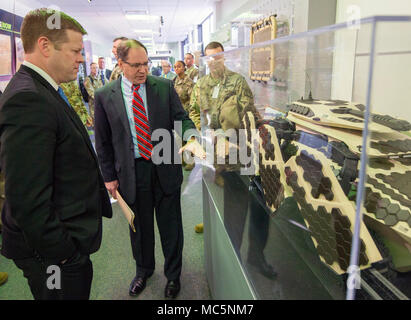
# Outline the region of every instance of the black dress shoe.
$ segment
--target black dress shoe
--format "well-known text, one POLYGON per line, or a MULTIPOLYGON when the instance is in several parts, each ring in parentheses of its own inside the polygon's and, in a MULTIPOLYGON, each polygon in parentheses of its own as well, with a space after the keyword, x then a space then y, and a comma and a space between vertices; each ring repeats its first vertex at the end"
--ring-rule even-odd
POLYGON ((135 296, 137 295, 143 291, 146 285, 146 283, 147 277, 140 276, 136 276, 132 281, 130 285, 129 291, 129 295, 131 296, 135 296))
POLYGON ((265 260, 266 259, 262 260, 261 259, 255 260, 248 258, 247 262, 251 265, 257 268, 258 271, 264 276, 270 279, 274 279, 277 277, 277 273, 272 265, 268 264, 265 260))
POLYGON ((180 290, 180 282, 179 280, 175 280, 173 281, 168 281, 166 286, 165 289, 165 298, 169 298, 173 299, 176 298, 180 290))
POLYGON ((273 266, 264 261, 259 267, 261 274, 268 278, 273 279, 275 279, 277 276, 277 272, 274 270, 273 266))

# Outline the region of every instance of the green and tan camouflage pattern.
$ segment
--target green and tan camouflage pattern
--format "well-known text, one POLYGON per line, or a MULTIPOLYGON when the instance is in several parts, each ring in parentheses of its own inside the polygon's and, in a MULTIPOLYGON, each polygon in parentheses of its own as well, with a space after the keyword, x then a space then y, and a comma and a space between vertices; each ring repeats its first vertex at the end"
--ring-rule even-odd
POLYGON ((192 66, 188 69, 185 72, 186 75, 190 77, 191 80, 196 81, 195 78, 197 77, 198 80, 199 71, 198 68, 197 69, 194 65, 192 66))
POLYGON ((68 99, 71 105, 85 126, 89 117, 89 115, 86 107, 83 101, 83 99, 78 85, 77 80, 76 80, 69 82, 60 84, 61 88, 62 88, 64 93, 68 99))
POLYGON ((190 78, 186 75, 183 80, 178 77, 176 78, 174 86, 176 91, 185 110, 188 112, 190 107, 190 99, 193 87, 194 87, 194 83, 191 78, 190 78))
POLYGON ((109 80, 110 82, 115 80, 119 78, 122 74, 122 70, 121 69, 117 64, 112 72, 109 80))
POLYGON ((102 78, 95 77, 91 77, 93 78, 93 82, 91 81, 89 77, 86 77, 84 81, 84 86, 89 96, 89 100, 88 104, 89 104, 90 115, 94 121, 94 92, 99 88, 103 86, 101 79, 102 78))
POLYGON ((237 73, 233 72, 224 67, 223 77, 219 79, 213 78, 210 74, 200 78, 194 86, 190 101, 190 117, 195 124, 198 130, 201 128, 200 117, 200 112, 207 111, 211 119, 210 126, 213 129, 221 129, 225 130, 231 128, 238 129, 245 112, 245 110, 250 111, 254 110, 254 98, 250 88, 244 77, 237 73), (226 127, 222 126, 223 119, 219 116, 223 115, 227 117, 235 120, 236 125, 233 127, 226 127), (213 94, 218 86, 218 96, 213 99, 213 94))

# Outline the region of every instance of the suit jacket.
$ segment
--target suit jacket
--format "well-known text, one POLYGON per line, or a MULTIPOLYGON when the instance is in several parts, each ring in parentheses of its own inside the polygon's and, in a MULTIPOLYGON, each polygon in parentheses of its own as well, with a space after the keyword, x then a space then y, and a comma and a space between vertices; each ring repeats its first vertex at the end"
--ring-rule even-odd
POLYGON ((102 216, 112 217, 111 206, 100 171, 97 158, 87 132, 74 110, 63 100, 55 89, 39 74, 23 64, 10 82, 0 99, 1 167, 5 175, 6 200, 2 211, 3 227, 3 239, 2 254, 9 258, 17 259, 35 256, 61 261, 71 256, 77 251, 84 254, 95 252, 100 246, 102 234, 101 229, 102 216))
POLYGON ((108 69, 106 69, 105 72, 106 82, 108 82, 110 78, 112 71, 108 69))
MULTIPOLYGON (((106 182, 119 180, 119 191, 129 204, 135 203, 136 187, 134 161, 134 147, 131 132, 121 88, 121 77, 96 91, 95 96, 95 126, 96 148, 104 179, 106 182)), ((180 187, 183 179, 181 161, 174 161, 175 157, 179 157, 172 131, 174 127, 174 121, 182 121, 181 130, 176 130, 180 136, 184 136, 185 131, 189 129, 195 130, 195 126, 184 110, 172 82, 166 79, 147 75, 146 90, 150 128, 152 132, 157 129, 165 129, 171 138, 169 145, 163 144, 171 149, 171 164, 160 164, 156 166, 162 190, 168 194, 172 193, 180 187)), ((154 149, 160 141, 152 141, 154 149)))
MULTIPOLYGON (((104 72, 105 84, 108 83, 111 75, 112 71, 108 69, 104 69, 104 72)), ((101 75, 102 71, 101 69, 98 69, 98 72, 97 77, 101 79, 101 75)))

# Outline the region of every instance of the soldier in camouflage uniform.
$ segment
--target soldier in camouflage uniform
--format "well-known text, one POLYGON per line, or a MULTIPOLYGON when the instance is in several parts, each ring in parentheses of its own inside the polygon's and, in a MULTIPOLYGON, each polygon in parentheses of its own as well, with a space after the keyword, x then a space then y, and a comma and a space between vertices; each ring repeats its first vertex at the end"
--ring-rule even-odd
MULTIPOLYGON (((190 116, 199 129, 200 125, 200 112, 203 112, 211 129, 223 131, 230 129, 240 129, 243 116, 248 111, 256 113, 253 95, 246 81, 242 76, 227 69, 224 65, 224 58, 222 54, 211 57, 208 63, 210 74, 198 80, 193 90, 190 105, 190 116)), ((269 216, 255 204, 255 200, 249 196, 248 186, 241 178, 239 170, 240 165, 221 165, 215 164, 215 182, 224 188, 224 205, 223 210, 224 224, 237 255, 241 258, 241 248, 245 224, 249 208, 250 208, 249 231, 253 234, 249 237, 247 263, 255 266, 266 278, 276 278, 276 270, 265 260, 264 251, 268 238, 269 224, 269 216)), ((212 42, 205 49, 206 57, 224 51, 220 43, 212 42)), ((196 232, 202 231, 204 225, 200 224, 195 227, 196 232)))
MULTIPOLYGON (((189 113, 190 103, 190 98, 194 84, 194 83, 185 73, 186 67, 184 61, 177 61, 174 66, 177 76, 174 81, 174 86, 177 93, 179 97, 184 109, 189 113)), ((194 163, 185 163, 183 155, 182 164, 183 168, 188 171, 192 170, 194 167, 194 163)), ((186 142, 184 140, 182 145, 184 146, 186 142)))
MULTIPOLYGON (((113 40, 112 54, 113 53, 117 61, 118 59, 117 52, 117 48, 122 41, 127 40, 129 39, 125 37, 118 37, 113 40)), ((122 71, 118 64, 117 63, 114 69, 111 74, 109 81, 111 82, 117 79, 122 75, 122 71)))
POLYGON ((187 112, 189 112, 190 104, 190 99, 193 87, 194 87, 194 83, 185 73, 185 71, 186 67, 184 62, 182 61, 177 61, 174 66, 175 72, 176 70, 177 77, 174 83, 174 86, 177 93, 184 108, 187 112))
MULTIPOLYGON (((196 125, 197 129, 201 129, 200 116, 200 112, 204 112, 205 118, 209 120, 209 127, 215 130, 220 129, 226 130, 229 129, 239 129, 242 117, 246 111, 254 111, 254 100, 252 92, 243 76, 231 71, 224 66, 223 56, 219 55, 209 62, 210 74, 200 78, 194 87, 190 102, 190 117, 196 125)), ((218 49, 207 50, 214 53, 218 49)))
MULTIPOLYGON (((254 110, 254 100, 253 95, 245 79, 241 75, 227 69, 224 65, 224 60, 222 55, 211 57, 208 63, 210 70, 210 74, 200 78, 194 86, 190 101, 190 110, 189 114, 191 119, 195 124, 197 129, 201 130, 200 112, 204 114, 203 119, 207 121, 207 125, 212 129, 221 131, 225 131, 229 129, 240 129, 241 120, 245 112, 254 110)), ((224 180, 221 174, 224 171, 231 171, 240 169, 238 165, 218 165, 216 151, 214 160, 216 170, 215 177, 215 183, 223 188, 224 180)), ((213 42, 206 46, 205 52, 206 56, 215 54, 224 51, 222 45, 216 42, 213 42)), ((196 226, 195 231, 202 232, 202 224, 196 226)))
POLYGON ((90 66, 90 74, 84 81, 84 86, 89 96, 89 102, 88 100, 90 115, 94 123, 94 92, 99 88, 103 86, 102 80, 97 75, 97 64, 95 63, 91 63, 90 66))
POLYGON ((198 79, 199 71, 194 64, 194 57, 191 53, 187 53, 184 57, 184 61, 186 65, 186 74, 196 83, 198 79))
POLYGON ((84 104, 82 96, 78 85, 77 80, 73 80, 73 81, 65 83, 61 83, 60 85, 64 93, 68 99, 71 105, 78 115, 85 126, 92 126, 93 122, 87 111, 87 109, 84 104))

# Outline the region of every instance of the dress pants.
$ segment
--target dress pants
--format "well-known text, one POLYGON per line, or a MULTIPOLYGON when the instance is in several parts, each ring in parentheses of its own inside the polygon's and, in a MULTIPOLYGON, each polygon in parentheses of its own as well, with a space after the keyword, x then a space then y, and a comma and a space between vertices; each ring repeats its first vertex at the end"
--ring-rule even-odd
POLYGON ((260 206, 248 190, 249 186, 242 181, 240 177, 240 173, 236 171, 227 171, 222 173, 224 180, 224 224, 237 255, 241 260, 241 247, 243 240, 243 234, 247 216, 250 213, 248 236, 249 245, 248 250, 248 259, 258 264, 265 261, 264 252, 268 237, 269 229, 269 216, 260 206))
POLYGON ((78 254, 74 259, 69 259, 64 265, 60 266, 60 275, 61 282, 58 288, 48 288, 48 278, 51 283, 56 284, 56 271, 49 270, 50 273, 47 273, 47 268, 52 265, 56 265, 56 263, 38 258, 34 258, 18 259, 14 260, 17 267, 23 271, 24 277, 26 277, 31 291, 35 300, 88 300, 89 298, 93 274, 92 263, 88 255, 82 255, 78 254))
POLYGON ((136 275, 148 277, 154 272, 155 267, 154 248, 155 244, 154 235, 154 212, 155 210, 157 225, 159 230, 162 248, 165 259, 164 266, 164 274, 168 280, 176 280, 180 278, 182 263, 183 235, 181 212, 180 194, 181 188, 178 188, 173 194, 165 194, 161 188, 156 168, 152 161, 139 158, 135 160, 136 188, 136 202, 130 205, 135 214, 134 223, 136 232, 133 232, 130 227, 130 237, 133 256, 136 261, 136 275))

